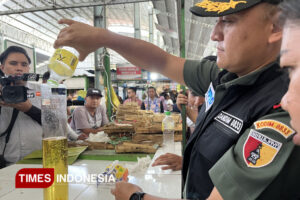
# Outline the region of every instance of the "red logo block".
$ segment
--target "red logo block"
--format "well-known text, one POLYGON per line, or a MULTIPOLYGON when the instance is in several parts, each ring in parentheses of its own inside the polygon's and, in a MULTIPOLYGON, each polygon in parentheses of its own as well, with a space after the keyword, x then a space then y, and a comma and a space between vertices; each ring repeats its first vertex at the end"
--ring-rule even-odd
POLYGON ((15 188, 47 188, 53 184, 54 180, 54 168, 23 168, 18 171, 15 177, 15 188))

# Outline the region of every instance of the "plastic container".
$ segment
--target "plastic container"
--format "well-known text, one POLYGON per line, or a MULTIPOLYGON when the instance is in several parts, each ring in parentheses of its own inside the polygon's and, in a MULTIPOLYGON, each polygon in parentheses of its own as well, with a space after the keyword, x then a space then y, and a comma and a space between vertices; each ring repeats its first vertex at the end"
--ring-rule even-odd
POLYGON ((69 47, 63 47, 58 49, 57 49, 51 58, 48 65, 50 73, 50 77, 48 81, 48 83, 52 85, 53 86, 58 86, 61 81, 68 78, 72 77, 74 73, 78 63, 78 58, 79 54, 76 50, 76 49, 69 47))
MULTIPOLYGON (((56 87, 60 84, 62 80, 72 77, 76 69, 78 62, 78 58, 79 54, 77 50, 75 48, 64 46, 65 47, 58 48, 50 59, 48 67, 49 67, 50 75, 50 79, 49 77, 48 83, 55 87, 56 87)), ((79 17, 73 17, 72 20, 88 24, 88 21, 83 18, 79 17)))
MULTIPOLYGON (((42 105, 41 109, 42 119, 43 139, 42 143, 43 147, 43 168, 54 168, 54 177, 58 177, 57 174, 61 174, 63 176, 68 174, 68 165, 67 160, 68 156, 67 135, 66 137, 67 129, 67 123, 66 100, 66 89, 63 84, 56 88, 51 88, 51 86, 47 84, 42 84, 41 90, 42 100, 42 105)), ((54 183, 49 187, 44 190, 44 200, 57 200, 55 199, 68 200, 68 182, 57 182, 55 178, 54 183)))
POLYGON ((123 181, 128 182, 128 176, 129 172, 127 168, 121 165, 118 160, 115 160, 114 162, 106 167, 104 172, 98 175, 97 182, 97 187, 108 188, 113 188, 115 187, 115 183, 118 182, 123 181))
POLYGON ((162 122, 163 140, 163 148, 166 154, 167 153, 174 153, 175 149, 174 137, 175 123, 172 117, 171 118, 171 113, 170 111, 166 111, 165 114, 166 115, 162 122))

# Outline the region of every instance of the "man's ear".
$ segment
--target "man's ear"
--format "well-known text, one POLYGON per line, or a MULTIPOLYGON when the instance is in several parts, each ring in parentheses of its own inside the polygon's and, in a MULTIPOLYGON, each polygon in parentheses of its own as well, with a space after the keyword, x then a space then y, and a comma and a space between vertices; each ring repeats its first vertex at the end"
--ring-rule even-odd
POLYGON ((282 27, 281 28, 278 24, 274 23, 272 25, 271 35, 270 33, 269 40, 268 39, 269 43, 273 43, 276 42, 281 41, 283 32, 282 27))
POLYGON ((280 19, 279 21, 280 16, 280 12, 278 12, 272 17, 271 22, 271 24, 270 29, 271 33, 269 37, 269 43, 273 43, 276 42, 281 41, 283 33, 283 28, 281 24, 280 26, 280 19))
POLYGON ((4 65, 2 63, 0 66, 0 76, 4 76, 4 71, 3 73, 4 65))

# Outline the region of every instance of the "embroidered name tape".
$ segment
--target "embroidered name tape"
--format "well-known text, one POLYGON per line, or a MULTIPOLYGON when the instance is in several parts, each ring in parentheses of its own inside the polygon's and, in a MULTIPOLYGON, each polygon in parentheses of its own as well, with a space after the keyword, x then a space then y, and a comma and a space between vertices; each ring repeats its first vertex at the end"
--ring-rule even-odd
POLYGON ((283 144, 262 134, 252 129, 251 129, 247 139, 244 144, 243 149, 243 154, 244 160, 246 164, 248 167, 257 168, 263 167, 269 164, 273 161, 280 149, 282 145, 283 144))
POLYGON ((238 134, 240 133, 243 126, 243 120, 240 119, 230 114, 223 111, 221 111, 214 119, 224 125, 232 130, 238 134))
POLYGON ((281 122, 274 120, 270 120, 266 119, 268 120, 261 120, 254 123, 255 127, 255 129, 260 130, 260 129, 269 128, 274 130, 279 133, 284 137, 287 138, 295 133, 295 131, 291 128, 285 124, 281 122))

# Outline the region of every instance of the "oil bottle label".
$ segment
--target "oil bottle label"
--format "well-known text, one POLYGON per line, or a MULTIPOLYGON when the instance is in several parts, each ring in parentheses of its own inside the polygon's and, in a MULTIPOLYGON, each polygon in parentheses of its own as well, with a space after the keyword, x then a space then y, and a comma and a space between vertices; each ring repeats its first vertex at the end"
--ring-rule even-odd
POLYGON ((63 49, 57 49, 52 57, 50 61, 50 63, 56 60, 64 63, 70 67, 74 72, 78 63, 78 58, 74 54, 67 50, 63 49))

